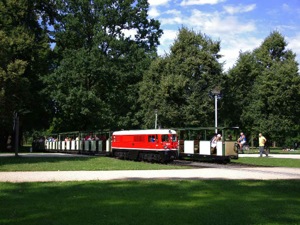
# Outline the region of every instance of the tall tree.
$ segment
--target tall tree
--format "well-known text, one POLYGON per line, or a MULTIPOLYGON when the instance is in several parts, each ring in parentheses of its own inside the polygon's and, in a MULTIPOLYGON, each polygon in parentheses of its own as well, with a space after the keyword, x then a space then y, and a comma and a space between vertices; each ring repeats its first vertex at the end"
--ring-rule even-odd
POLYGON ((247 123, 243 122, 243 118, 240 116, 244 113, 246 105, 247 107, 251 101, 251 94, 253 90, 253 86, 258 75, 261 71, 261 66, 257 65, 256 60, 252 52, 240 52, 239 57, 237 60, 236 64, 233 68, 229 70, 227 75, 224 87, 224 95, 222 99, 223 104, 224 104, 221 110, 220 117, 225 119, 227 126, 239 126, 243 131, 247 123))
POLYGON ((222 71, 222 65, 218 62, 220 47, 220 41, 214 41, 207 36, 193 31, 186 28, 181 28, 177 38, 171 48, 170 54, 158 59, 152 63, 149 70, 145 75, 141 84, 139 102, 141 103, 142 109, 140 113, 144 116, 143 120, 146 127, 153 127, 154 115, 154 110, 158 108, 159 120, 159 124, 164 127, 208 126, 213 126, 214 105, 213 102, 209 97, 209 92, 217 86, 221 87, 223 82, 222 71))
POLYGON ((287 44, 282 35, 277 31, 271 33, 264 41, 261 46, 254 51, 257 62, 261 69, 261 73, 256 78, 251 95, 251 101, 244 111, 243 118, 253 124, 252 128, 256 133, 261 132, 267 133, 271 138, 279 140, 283 139, 287 136, 291 136, 299 133, 299 127, 300 121, 299 117, 300 109, 295 107, 300 101, 300 77, 298 71, 298 64, 295 59, 296 55, 290 50, 286 48, 287 44))
POLYGON ((255 137, 260 132, 264 133, 274 140, 283 141, 286 137, 290 137, 299 135, 299 108, 295 107, 300 100, 299 90, 300 82, 300 77, 298 71, 298 64, 295 59, 295 55, 291 50, 287 49, 287 44, 283 37, 279 32, 275 31, 268 36, 259 47, 251 52, 241 53, 236 64, 228 73, 226 84, 226 89, 228 93, 224 99, 226 107, 224 107, 223 116, 227 117, 228 121, 245 129, 249 134, 252 133, 255 137))
POLYGON ((39 76, 48 70, 47 59, 49 51, 48 37, 46 31, 41 26, 39 20, 41 15, 47 17, 43 9, 43 1, 11 0, 4 0, 0 2, 0 93, 0 124, 1 128, 0 135, 1 150, 5 147, 7 136, 12 133, 13 121, 13 116, 19 114, 26 112, 31 112, 27 115, 31 120, 24 122, 24 115, 21 119, 21 125, 29 127, 35 122, 34 118, 28 116, 41 111, 37 108, 38 103, 42 105, 42 101, 37 103, 40 98, 39 92, 41 88, 39 81, 39 76))
POLYGON ((153 56, 155 56, 158 39, 162 33, 159 22, 148 18, 148 9, 149 5, 146 0, 84 0, 80 1, 70 0, 57 1, 60 13, 58 21, 54 28, 53 36, 56 42, 55 51, 60 59, 54 64, 55 70, 51 76, 45 78, 45 82, 49 85, 48 91, 54 107, 53 130, 120 128, 132 127, 136 122, 134 115, 137 110, 135 102, 137 95, 137 83, 141 80, 143 71, 147 68, 153 56))

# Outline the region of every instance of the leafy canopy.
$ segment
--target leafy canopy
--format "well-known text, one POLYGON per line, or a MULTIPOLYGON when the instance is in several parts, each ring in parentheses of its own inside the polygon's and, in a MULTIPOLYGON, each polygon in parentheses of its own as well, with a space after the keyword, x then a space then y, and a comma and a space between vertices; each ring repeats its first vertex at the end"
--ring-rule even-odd
POLYGON ((148 72, 144 76, 140 86, 140 96, 139 101, 142 108, 140 114, 143 119, 146 128, 153 127, 154 122, 154 110, 158 108, 159 120, 159 124, 164 127, 208 126, 213 126, 213 103, 209 96, 209 91, 215 87, 221 85, 223 81, 222 74, 222 65, 217 61, 221 56, 219 55, 220 47, 220 42, 211 40, 210 38, 200 33, 195 32, 186 28, 181 28, 177 38, 171 48, 170 54, 159 58, 152 62, 148 72))

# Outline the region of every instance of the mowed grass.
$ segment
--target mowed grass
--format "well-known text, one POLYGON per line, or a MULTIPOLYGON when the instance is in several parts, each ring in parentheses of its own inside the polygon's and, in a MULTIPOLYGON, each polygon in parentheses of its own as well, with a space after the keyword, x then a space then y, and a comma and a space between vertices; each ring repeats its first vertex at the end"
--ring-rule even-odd
POLYGON ((44 157, 0 157, 0 171, 82 171, 117 170, 153 170, 187 168, 191 167, 180 167, 172 165, 165 164, 151 163, 137 162, 133 161, 121 160, 108 157, 44 157))
MULTIPOLYGON (((300 154, 300 150, 299 149, 291 151, 287 151, 281 148, 272 148, 274 147, 270 148, 270 154, 300 154)), ((249 151, 245 151, 246 154, 259 154, 259 149, 257 148, 250 148, 250 150, 249 151)))
MULTIPOLYGON (((0 183, 0 225, 33 225, 37 224, 50 225, 57 224, 62 225, 66 224, 79 225, 94 224, 117 225, 134 225, 138 224, 149 225, 157 224, 170 225, 192 225, 196 224, 209 225, 271 224, 280 225, 291 224, 300 225, 300 180, 273 180, 267 181, 251 180, 155 180, 134 181, 104 181, 70 182, 18 183, 0 183)), ((126 161, 105 157, 55 158, 0 157, 0 171, 34 171, 73 170, 111 170, 170 169, 183 168, 176 166, 126 161)), ((276 166, 280 165, 288 167, 299 164, 299 160, 291 159, 259 158, 239 158, 231 163, 253 164, 267 166, 276 166)))
POLYGON ((263 158, 257 157, 241 157, 237 160, 231 160, 231 163, 234 164, 240 164, 258 166, 277 167, 283 167, 300 168, 300 159, 289 159, 281 158, 261 157, 263 158))
POLYGON ((246 181, 236 180, 178 180, 144 181, 112 181, 40 183, 0 183, 0 224, 5 225, 50 225, 57 224, 61 225, 68 224, 77 225, 81 224, 88 225, 102 224, 109 225, 135 225, 139 224, 148 225, 158 224, 163 225, 192 225, 196 224, 209 225, 272 224, 277 225, 300 224, 300 201, 299 180, 246 181))
MULTIPOLYGON (((173 169, 188 169, 191 167, 181 167, 174 165, 166 164, 150 163, 121 160, 108 157, 38 157, 15 157, 0 157, 0 171, 70 171, 91 171, 114 170, 150 170, 173 169)), ((237 160, 231 160, 231 164, 239 164, 260 166, 277 167, 285 167, 300 168, 300 160, 298 159, 270 158, 262 157, 263 158, 255 157, 256 158, 250 157, 241 157, 237 160)))

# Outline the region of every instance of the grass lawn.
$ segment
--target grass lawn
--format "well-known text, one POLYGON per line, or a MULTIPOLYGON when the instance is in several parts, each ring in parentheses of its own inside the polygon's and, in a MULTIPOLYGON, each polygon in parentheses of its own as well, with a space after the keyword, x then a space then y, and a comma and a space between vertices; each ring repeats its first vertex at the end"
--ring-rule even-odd
MULTIPOLYGON (((260 225, 284 225, 289 224, 300 225, 300 180, 271 180, 267 181, 229 180, 139 180, 135 181, 105 181, 71 182, 11 183, 0 183, 0 225, 7 225, 66 225, 89 225, 101 224, 106 225, 197 225, 260 225)), ((62 158, 0 157, 0 172, 7 171, 40 171, 63 170, 109 170, 174 169, 179 167, 174 166, 126 161, 105 157, 62 158)), ((239 158, 231 163, 253 164, 257 165, 270 166, 300 167, 298 159, 281 159, 265 158, 239 158)))
MULTIPOLYGON (((54 157, 47 158, 41 157, 11 157, 0 157, 0 172, 3 171, 82 171, 117 170, 149 170, 172 169, 187 169, 191 167, 180 167, 172 165, 164 164, 137 162, 134 161, 120 160, 108 157, 64 157, 60 158, 54 157)), ((231 160, 231 164, 238 164, 253 165, 274 167, 285 167, 300 168, 300 160, 298 159, 270 158, 262 157, 263 158, 241 157, 237 160, 231 160)))
MULTIPOLYGON (((286 151, 281 148, 275 148, 271 147, 270 150, 270 154, 300 154, 300 149, 299 149, 292 151, 286 151)), ((249 151, 245 151, 246 154, 259 154, 259 150, 257 146, 256 148, 250 148, 250 150, 249 151)))
POLYGON ((270 224, 275 225, 300 224, 300 194, 299 190, 300 180, 254 181, 218 180, 148 181, 141 181, 78 182, 38 183, 0 183, 0 225, 39 225, 68 224, 77 225, 81 224, 130 225, 142 224, 147 225, 161 224, 166 225, 192 225, 196 224, 209 225, 225 225, 270 224))
POLYGON ((300 168, 300 160, 298 159, 294 159, 276 158, 268 158, 264 157, 260 158, 259 157, 255 158, 251 157, 241 157, 237 160, 231 160, 231 163, 234 164, 239 164, 252 165, 259 166, 278 167, 283 167, 300 168))
MULTIPOLYGON (((85 171, 108 170, 148 170, 171 169, 178 169, 179 167, 170 165, 166 164, 149 163, 130 161, 124 160, 120 160, 108 157, 61 157, 63 158, 55 157, 51 158, 37 157, 0 157, 0 171, 65 171, 75 171, 80 170, 85 171)), ((181 169, 191 167, 180 167, 181 169)))

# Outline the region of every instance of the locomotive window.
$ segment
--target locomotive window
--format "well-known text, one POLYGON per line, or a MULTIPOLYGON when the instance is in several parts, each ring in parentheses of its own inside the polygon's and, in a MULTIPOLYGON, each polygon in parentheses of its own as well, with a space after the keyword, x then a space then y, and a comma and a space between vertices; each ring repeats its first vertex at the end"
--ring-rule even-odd
POLYGON ((177 141, 177 136, 176 135, 172 135, 172 141, 175 142, 177 141))
POLYGON ((173 134, 173 135, 168 136, 170 135, 162 135, 162 141, 164 142, 169 141, 176 142, 177 140, 177 136, 173 134))
POLYGON ((155 142, 155 136, 154 135, 150 135, 149 137, 148 135, 148 142, 155 142))
POLYGON ((162 140, 163 142, 168 141, 168 135, 162 135, 162 140))

